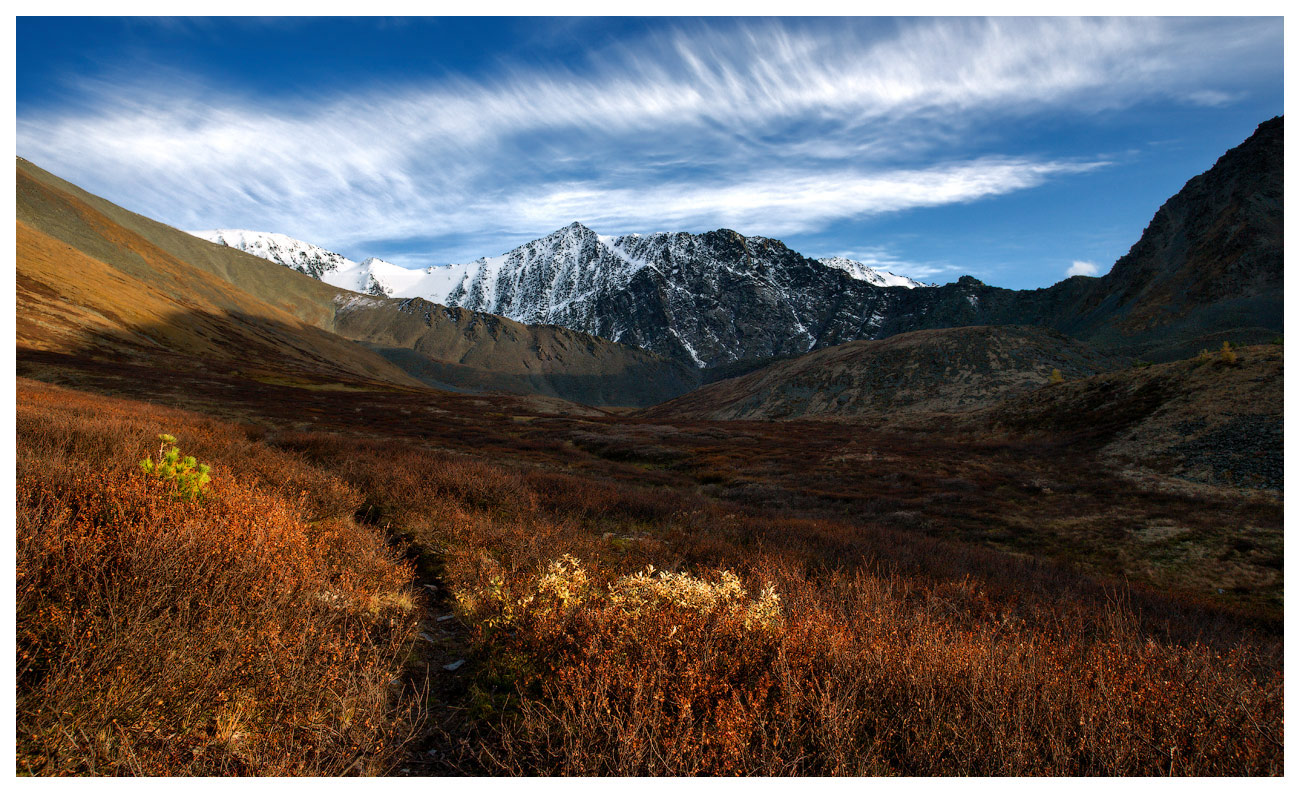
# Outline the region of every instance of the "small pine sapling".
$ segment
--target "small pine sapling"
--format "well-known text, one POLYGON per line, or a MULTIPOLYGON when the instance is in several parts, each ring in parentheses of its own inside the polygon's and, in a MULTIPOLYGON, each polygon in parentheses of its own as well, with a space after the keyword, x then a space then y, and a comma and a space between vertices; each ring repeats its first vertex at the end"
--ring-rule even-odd
POLYGON ((140 461, 139 467, 145 474, 171 484, 173 498, 182 501, 195 501, 201 499, 210 480, 210 467, 206 464, 198 463, 193 456, 182 457, 174 436, 165 433, 158 435, 160 445, 156 461, 148 457, 140 461))

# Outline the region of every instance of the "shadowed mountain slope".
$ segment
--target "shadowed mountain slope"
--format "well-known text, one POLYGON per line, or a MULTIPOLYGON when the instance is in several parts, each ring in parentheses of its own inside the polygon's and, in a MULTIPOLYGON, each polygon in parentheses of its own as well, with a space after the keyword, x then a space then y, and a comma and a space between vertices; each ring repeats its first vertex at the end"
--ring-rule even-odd
POLYGON ((1080 451, 1098 449, 1100 457, 1124 465, 1137 465, 1187 479, 1225 485, 1282 489, 1283 455, 1283 346, 1260 345, 1235 349, 1229 354, 1213 352, 1174 362, 1120 370, 1013 396, 988 411, 984 417, 995 426, 1058 438, 1073 438, 1080 451))
POLYGON ((277 349, 296 350, 324 363, 321 373, 471 391, 486 389, 553 396, 586 403, 644 406, 684 392, 699 382, 692 368, 640 350, 562 328, 529 326, 492 316, 397 300, 364 298, 231 248, 216 245, 126 210, 82 190, 20 159, 17 178, 17 215, 24 242, 19 246, 19 290, 20 342, 39 349, 66 350, 76 336, 76 348, 121 354, 123 339, 132 338, 137 351, 166 349, 184 354, 239 359, 265 354, 278 361, 277 349), (250 316, 278 328, 257 344, 250 340, 268 331, 246 329, 250 316), (59 324, 61 341, 39 340, 59 324))
POLYGON ((1008 326, 925 330, 896 335, 884 340, 851 342, 777 363, 740 377, 713 383, 646 412, 649 416, 703 419, 784 419, 804 417, 864 416, 923 411, 958 412, 986 407, 1007 396, 1046 385, 1054 368, 1068 378, 1084 377, 1113 367, 1116 361, 1062 334, 1041 328, 1008 326))
POLYGON ((349 294, 339 298, 333 326, 338 334, 359 340, 428 385, 454 390, 486 390, 554 396, 590 405, 648 406, 687 392, 699 383, 699 372, 684 364, 655 354, 554 325, 527 325, 494 315, 438 305, 419 298, 391 299, 349 294))
POLYGON ((1160 208, 1137 243, 1106 274, 1091 283, 1071 316, 1057 327, 1101 346, 1163 360, 1191 355, 1223 334, 1233 335, 1232 341, 1265 341, 1283 328, 1283 118, 1277 117, 1260 125, 1250 138, 1222 156, 1210 170, 1193 178, 1160 208))
POLYGON ((1010 290, 989 286, 967 275, 953 284, 926 290, 888 290, 894 302, 873 337, 878 338, 917 329, 950 326, 1023 324, 1050 327, 1085 341, 1100 350, 1153 361, 1177 360, 1223 343, 1254 344, 1269 341, 1283 329, 1283 118, 1277 117, 1261 124, 1249 139, 1223 155, 1210 170, 1193 178, 1159 209, 1137 243, 1102 277, 1076 276, 1041 290, 1010 290))

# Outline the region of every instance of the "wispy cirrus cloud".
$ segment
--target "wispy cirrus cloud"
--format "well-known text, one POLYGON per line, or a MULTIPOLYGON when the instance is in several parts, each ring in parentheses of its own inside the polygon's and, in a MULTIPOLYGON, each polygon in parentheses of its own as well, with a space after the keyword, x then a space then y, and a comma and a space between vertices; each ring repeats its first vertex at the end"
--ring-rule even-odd
POLYGON ((183 227, 237 226, 285 232, 359 256, 376 241, 415 237, 432 242, 455 234, 441 261, 471 258, 579 219, 605 233, 727 226, 769 235, 814 230, 840 220, 977 200, 1033 187, 1099 166, 1102 160, 1008 151, 994 157, 1001 127, 1038 112, 1094 113, 1153 98, 1199 104, 1231 101, 1237 77, 1264 66, 1258 41, 1272 34, 1256 20, 1085 19, 938 20, 879 25, 848 20, 694 24, 607 46, 576 66, 506 66, 491 78, 462 78, 271 101, 196 76, 167 71, 80 83, 82 101, 64 109, 27 113, 17 118, 19 153, 131 208, 183 227))
POLYGON ((600 184, 561 185, 549 191, 517 198, 501 208, 504 215, 542 228, 565 222, 565 218, 589 218, 598 225, 623 229, 648 217, 657 218, 668 230, 714 224, 746 229, 762 226, 765 234, 788 234, 815 230, 830 219, 847 216, 861 216, 972 201, 1035 186, 1056 175, 1081 172, 1105 165, 1105 161, 1078 163, 1033 161, 986 157, 978 160, 918 169, 820 173, 776 171, 718 184, 664 184, 646 188, 624 188, 600 184))

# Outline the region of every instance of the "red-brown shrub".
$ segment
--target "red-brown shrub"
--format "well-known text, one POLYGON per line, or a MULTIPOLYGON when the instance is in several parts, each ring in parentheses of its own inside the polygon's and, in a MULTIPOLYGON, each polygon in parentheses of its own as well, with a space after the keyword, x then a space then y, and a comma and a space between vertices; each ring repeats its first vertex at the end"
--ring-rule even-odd
POLYGON ((280 453, 243 440, 235 430, 176 411, 144 408, 52 391, 24 391, 20 397, 17 496, 17 744, 19 772, 38 774, 346 774, 384 771, 410 734, 409 706, 391 684, 413 639, 415 618, 409 571, 374 531, 338 517, 306 522, 325 503, 353 491, 339 481, 303 494, 299 487, 322 484, 327 478, 280 453), (161 429, 177 434, 185 451, 249 461, 242 471, 219 461, 203 502, 176 502, 161 483, 138 474, 132 464, 161 429), (265 477, 279 477, 278 487, 267 486, 265 477))

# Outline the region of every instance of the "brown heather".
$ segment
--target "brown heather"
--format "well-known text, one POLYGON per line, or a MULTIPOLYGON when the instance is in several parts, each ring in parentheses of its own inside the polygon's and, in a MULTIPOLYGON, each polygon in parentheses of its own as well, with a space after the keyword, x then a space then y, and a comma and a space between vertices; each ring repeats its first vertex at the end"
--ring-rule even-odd
POLYGON ((379 498, 374 507, 429 546, 446 547, 441 572, 471 633, 477 671, 459 703, 442 723, 441 748, 453 758, 442 772, 534 774, 1274 774, 1282 772, 1280 647, 1267 640, 1199 641, 1220 627, 1198 609, 1146 593, 1134 604, 1126 594, 1067 573, 972 547, 884 529, 871 532, 831 521, 736 513, 690 494, 533 470, 521 472, 398 444, 380 446, 320 432, 280 438, 379 498), (662 580, 664 596, 632 603, 617 596, 647 564, 694 570, 662 580), (689 593, 723 585, 735 570, 743 606, 725 598, 691 608, 689 593), (755 623, 766 592, 775 594, 775 614, 755 623))
POLYGON ((417 773, 524 774, 1257 775, 1283 772, 1281 641, 1274 631, 1193 597, 1116 584, 897 522, 898 508, 851 518, 709 496, 705 474, 763 460, 758 450, 700 431, 689 485, 670 469, 587 458, 552 435, 499 440, 506 417, 469 416, 483 434, 471 437, 442 413, 421 424, 413 401, 401 431, 370 421, 347 425, 344 397, 313 431, 271 432, 129 401, 90 396, 19 380, 19 768, 35 773, 373 773, 405 768, 417 773), (175 433, 186 452, 213 464, 212 498, 199 506, 164 501, 128 470, 159 430, 175 433), (436 603, 417 603, 381 534, 385 530, 418 548, 418 575, 447 595, 436 603), (462 624, 432 657, 409 649, 417 617, 427 626, 462 624), (425 699, 402 701, 388 684, 405 658, 409 677, 434 676, 425 699), (403 756, 413 709, 426 715, 403 756), (473 448, 490 444, 499 460, 475 458, 473 448), (453 674, 437 667, 458 656, 469 660, 453 674), (451 610, 459 619, 435 623, 432 616, 451 610))
POLYGON ((46 389, 25 390, 18 406, 17 539, 17 765, 20 774, 369 774, 387 769, 411 732, 410 707, 389 683, 399 673, 416 624, 409 571, 375 532, 350 520, 358 493, 285 455, 249 442, 238 428, 176 411, 46 389), (165 485, 131 470, 162 429, 177 435, 186 450, 213 462, 213 480, 202 503, 174 501, 165 485))
POLYGON ((1084 624, 1028 625, 1011 612, 982 615, 979 588, 966 584, 913 592, 897 577, 833 576, 813 584, 801 575, 771 569, 784 606, 782 617, 756 625, 725 609, 691 610, 666 602, 634 611, 599 599, 567 609, 535 600, 497 628, 489 618, 479 637, 491 654, 490 670, 510 658, 525 697, 515 705, 517 716, 477 750, 489 771, 592 774, 1215 774, 1280 772, 1279 735, 1260 726, 1280 723, 1280 681, 1253 678, 1254 657, 1246 650, 1219 651, 1146 642, 1121 623, 1090 634, 1084 624))

